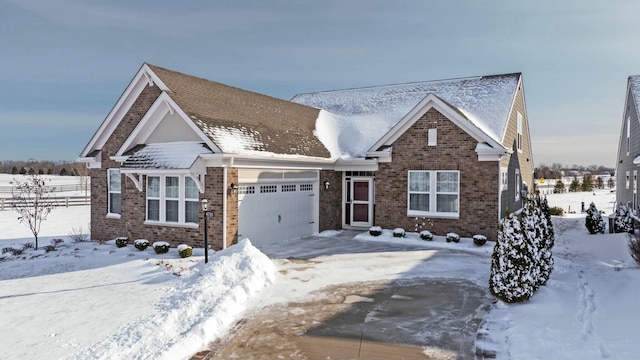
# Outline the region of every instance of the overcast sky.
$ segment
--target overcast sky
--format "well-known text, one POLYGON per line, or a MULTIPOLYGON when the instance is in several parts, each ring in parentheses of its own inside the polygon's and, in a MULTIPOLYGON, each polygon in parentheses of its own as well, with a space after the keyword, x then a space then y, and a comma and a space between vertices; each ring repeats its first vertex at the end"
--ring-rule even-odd
POLYGON ((73 160, 78 156, 144 61, 150 63, 287 100, 297 93, 386 84, 516 72, 523 73, 535 164, 596 165, 615 166, 628 75, 640 74, 640 1, 543 0, 539 1, 342 0, 332 1, 198 1, 0 0, 0 160, 73 160))

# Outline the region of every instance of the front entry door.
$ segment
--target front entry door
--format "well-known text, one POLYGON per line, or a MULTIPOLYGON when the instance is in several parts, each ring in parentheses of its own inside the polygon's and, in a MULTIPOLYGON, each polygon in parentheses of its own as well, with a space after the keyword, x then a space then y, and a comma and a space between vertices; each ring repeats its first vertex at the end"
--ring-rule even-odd
POLYGON ((373 220, 372 218, 373 214, 373 196, 372 179, 368 178, 363 179, 353 178, 350 185, 351 186, 350 193, 352 197, 350 205, 351 222, 351 226, 362 227, 368 227, 372 226, 373 220))

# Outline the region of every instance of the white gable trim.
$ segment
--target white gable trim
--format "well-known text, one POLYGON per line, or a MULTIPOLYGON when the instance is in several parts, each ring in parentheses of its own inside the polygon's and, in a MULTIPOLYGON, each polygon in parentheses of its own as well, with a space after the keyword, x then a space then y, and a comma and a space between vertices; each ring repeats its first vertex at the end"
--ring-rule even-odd
POLYGON ((167 93, 162 93, 152 105, 133 131, 131 133, 117 152, 115 156, 122 156, 126 151, 139 144, 144 144, 167 114, 172 114, 176 113, 197 135, 202 141, 210 147, 214 153, 221 153, 220 149, 212 142, 210 138, 203 133, 188 117, 184 112, 170 97, 167 93))
POLYGON ((387 146, 391 145, 414 124, 429 110, 433 108, 437 110, 455 124, 466 132, 480 143, 484 143, 493 148, 496 153, 505 154, 510 151, 475 125, 468 119, 455 110, 449 105, 432 93, 430 93, 422 100, 406 115, 369 149, 369 152, 373 152, 382 146, 387 146))
POLYGON ((510 108, 507 116, 506 123, 500 138, 501 141, 504 142, 506 134, 507 133, 511 117, 511 115, 514 111, 515 103, 518 93, 519 88, 522 92, 524 107, 524 112, 523 117, 528 120, 526 111, 526 104, 524 101, 524 90, 522 86, 522 75, 520 75, 518 80, 510 108))
POLYGON ((101 150, 105 143, 142 92, 148 86, 158 86, 161 91, 169 90, 165 83, 161 81, 159 77, 151 70, 149 66, 145 63, 141 67, 127 87, 98 129, 81 153, 80 158, 84 157, 94 149, 101 150))

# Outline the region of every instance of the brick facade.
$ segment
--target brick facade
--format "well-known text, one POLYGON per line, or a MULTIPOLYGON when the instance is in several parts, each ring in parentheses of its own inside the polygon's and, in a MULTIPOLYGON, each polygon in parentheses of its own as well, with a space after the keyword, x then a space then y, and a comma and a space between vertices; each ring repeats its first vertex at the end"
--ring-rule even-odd
POLYGON ((319 231, 340 229, 342 226, 341 215, 342 217, 342 172, 339 172, 331 170, 320 170, 319 185, 319 231), (329 189, 325 189, 324 184, 325 181, 329 181, 330 184, 329 189))
MULTIPOLYGON (((120 218, 107 218, 108 208, 108 183, 107 172, 109 168, 119 168, 121 164, 109 158, 116 153, 159 95, 160 91, 156 85, 144 89, 103 147, 101 156, 102 168, 91 170, 92 199, 91 214, 91 237, 96 240, 109 240, 125 235, 131 240, 144 238, 152 242, 159 241, 167 241, 173 246, 183 243, 196 247, 204 247, 204 216, 200 214, 198 227, 144 224, 146 217, 146 186, 139 192, 132 180, 121 174, 122 212, 120 218)), ((205 178, 205 193, 200 195, 200 200, 206 198, 209 202, 209 208, 214 211, 214 217, 208 220, 208 243, 210 247, 217 250, 223 248, 223 196, 227 196, 227 229, 237 229, 238 216, 237 209, 237 195, 223 188, 224 168, 208 168, 205 178)), ((227 169, 227 183, 237 182, 237 169, 227 169)), ((230 230, 227 234, 227 247, 237 240, 234 231, 230 230)), ((142 182, 146 182, 145 176, 142 182)))
POLYGON ((430 218, 434 226, 427 225, 423 228, 439 235, 444 235, 448 232, 455 232, 464 237, 470 237, 476 234, 481 234, 496 240, 498 220, 498 197, 499 163, 495 161, 480 162, 475 151, 477 141, 435 109, 431 109, 393 143, 393 161, 389 163, 381 163, 376 174, 376 188, 375 195, 376 203, 374 224, 386 228, 401 227, 408 231, 414 231, 416 218, 407 216, 407 192, 408 170, 460 170, 460 213, 459 219, 430 218), (433 127, 437 128, 437 147, 427 147, 427 130, 433 127))

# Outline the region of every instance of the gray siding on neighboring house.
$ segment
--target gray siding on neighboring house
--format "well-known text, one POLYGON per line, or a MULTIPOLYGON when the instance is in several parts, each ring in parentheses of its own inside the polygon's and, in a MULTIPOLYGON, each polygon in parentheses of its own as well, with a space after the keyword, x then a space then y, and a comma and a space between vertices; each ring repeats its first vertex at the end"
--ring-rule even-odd
POLYGON ((616 173, 616 199, 617 203, 628 204, 626 203, 634 204, 637 211, 637 198, 635 204, 633 197, 633 172, 640 170, 637 165, 633 164, 633 160, 640 155, 640 124, 638 118, 638 114, 634 98, 630 88, 627 94, 626 108, 624 114, 619 146, 618 161, 616 173), (627 119, 630 119, 630 148, 627 155, 627 119), (630 177, 628 189, 626 183, 626 175, 628 171, 630 177))
POLYGON ((508 178, 507 189, 501 191, 501 196, 500 201, 501 205, 499 217, 502 218, 508 213, 516 212, 522 208, 522 195, 516 201, 516 169, 519 169, 520 175, 520 189, 523 189, 523 183, 527 184, 529 192, 533 192, 533 170, 534 166, 533 162, 528 121, 522 84, 520 84, 517 91, 512 109, 504 136, 503 145, 508 148, 512 149, 513 153, 509 156, 505 156, 500 163, 501 168, 508 168, 508 178), (522 116, 523 120, 522 147, 521 151, 517 151, 517 116, 519 112, 522 116))

